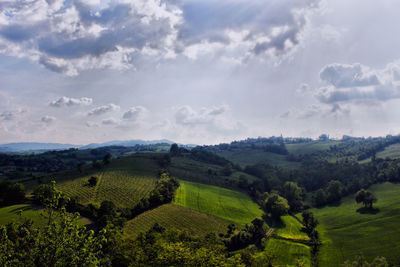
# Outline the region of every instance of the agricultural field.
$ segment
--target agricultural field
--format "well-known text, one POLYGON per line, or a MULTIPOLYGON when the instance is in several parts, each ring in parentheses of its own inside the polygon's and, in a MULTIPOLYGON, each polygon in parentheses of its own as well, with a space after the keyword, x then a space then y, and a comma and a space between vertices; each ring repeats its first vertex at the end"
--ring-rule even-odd
POLYGON ((314 214, 320 223, 317 229, 323 242, 319 254, 320 266, 338 266, 346 260, 353 259, 362 252, 366 259, 371 260, 377 256, 383 256, 396 265, 400 265, 400 237, 399 233, 400 217, 400 184, 385 183, 372 186, 369 190, 373 192, 379 200, 374 206, 379 212, 366 213, 362 214, 356 211, 362 206, 355 203, 354 196, 344 198, 340 206, 332 206, 319 209, 313 209, 314 214), (373 245, 374 244, 379 244, 379 246, 373 245))
POLYGON ((271 165, 289 169, 296 169, 301 165, 297 162, 292 162, 287 160, 285 155, 276 154, 276 153, 267 152, 257 149, 241 149, 239 150, 226 150, 218 151, 216 154, 229 160, 234 163, 238 164, 242 167, 259 163, 267 163, 271 165))
POLYGON ((171 175, 180 179, 219 186, 230 188, 237 188, 237 183, 240 177, 245 178, 248 182, 252 182, 259 179, 259 178, 250 175, 243 172, 235 171, 229 176, 224 176, 221 174, 223 167, 217 165, 206 163, 183 157, 173 157, 172 159, 170 168, 169 168, 171 175))
MULTIPOLYGON (((306 245, 289 241, 271 238, 266 242, 265 252, 266 250, 268 254, 272 256, 272 265, 281 267, 290 266, 311 266, 311 255, 310 248, 306 245), (304 265, 296 265, 300 263, 304 265)), ((260 253, 265 253, 264 251, 260 253)))
POLYGON ((303 226, 301 223, 292 216, 288 215, 281 217, 282 222, 283 226, 276 229, 276 234, 281 237, 288 239, 303 240, 310 240, 310 239, 306 233, 302 231, 301 230, 303 226))
POLYGON ((211 232, 218 234, 227 232, 227 226, 233 222, 220 218, 216 216, 210 215, 196 211, 195 210, 172 204, 166 204, 151 210, 147 211, 133 219, 127 222, 124 228, 124 232, 127 236, 136 237, 139 233, 148 231, 156 222, 167 229, 185 230, 194 235, 204 235, 211 232))
POLYGON ((263 212, 256 203, 251 200, 249 196, 243 193, 215 186, 208 185, 180 180, 180 186, 177 190, 174 202, 174 204, 196 210, 211 215, 217 216, 227 220, 233 221, 242 224, 250 223, 254 218, 263 216, 263 212))
POLYGON ((81 204, 96 203, 100 203, 105 200, 113 201, 118 208, 132 208, 138 201, 144 197, 154 188, 157 178, 159 168, 155 161, 148 157, 133 156, 114 160, 108 165, 96 172, 73 179, 56 179, 57 183, 57 188, 66 194, 71 197, 76 197, 81 204), (97 177, 98 181, 96 186, 92 187, 88 185, 88 179, 93 176, 97 177))

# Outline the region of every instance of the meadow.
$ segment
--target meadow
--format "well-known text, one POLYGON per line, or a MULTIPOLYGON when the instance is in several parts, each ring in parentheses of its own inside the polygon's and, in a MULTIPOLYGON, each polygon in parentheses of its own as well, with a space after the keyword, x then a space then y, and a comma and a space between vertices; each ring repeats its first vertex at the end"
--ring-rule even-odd
POLYGON ((282 227, 277 228, 275 232, 278 236, 288 239, 303 240, 310 240, 310 239, 306 233, 300 230, 304 227, 303 226, 298 220, 296 220, 293 216, 287 215, 281 217, 282 223, 282 227))
POLYGON ((320 266, 338 266, 346 260, 353 259, 359 254, 363 254, 367 260, 371 260, 377 256, 383 256, 396 265, 400 265, 400 237, 399 233, 400 217, 400 184, 385 183, 372 186, 368 189, 377 196, 378 201, 374 206, 377 210, 373 212, 363 214, 356 211, 362 206, 355 203, 354 196, 345 197, 339 206, 331 206, 319 209, 312 210, 320 223, 317 229, 321 237, 322 244, 319 255, 320 266))
MULTIPOLYGON (((296 266, 311 266, 311 257, 310 248, 306 245, 289 241, 271 238, 266 242, 265 252, 266 250, 268 254, 272 256, 272 265, 277 267, 296 266), (304 265, 296 265, 300 263, 304 265)), ((260 253, 265 253, 264 251, 260 253)))
POLYGON ((226 233, 228 225, 234 223, 231 221, 225 220, 219 217, 199 212, 195 210, 172 204, 166 204, 143 213, 131 220, 127 222, 124 228, 124 232, 127 236, 136 237, 141 232, 147 232, 155 223, 159 223, 162 226, 167 229, 181 230, 186 231, 194 235, 198 235, 202 236, 209 233, 226 233))
POLYGON ((174 204, 196 210, 208 214, 217 216, 227 220, 233 221, 242 224, 250 223, 254 218, 263 216, 263 212, 256 203, 251 200, 249 196, 243 193, 215 186, 180 180, 180 186, 177 190, 176 195, 174 200, 174 204))
POLYGON ((387 157, 392 159, 396 159, 400 158, 400 144, 394 144, 387 147, 382 151, 378 152, 376 155, 377 158, 381 158, 383 159, 387 158, 387 157))
POLYGON ((300 155, 311 154, 317 152, 325 151, 330 149, 330 147, 336 144, 340 144, 340 141, 337 141, 332 140, 328 141, 316 141, 304 143, 290 144, 286 144, 286 147, 289 153, 295 155, 300 155))

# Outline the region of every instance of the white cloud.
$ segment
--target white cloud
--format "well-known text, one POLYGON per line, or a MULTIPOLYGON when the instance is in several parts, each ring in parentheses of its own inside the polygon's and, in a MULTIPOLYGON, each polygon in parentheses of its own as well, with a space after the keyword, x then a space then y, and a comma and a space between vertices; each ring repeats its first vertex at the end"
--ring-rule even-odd
POLYGON ((115 119, 113 118, 110 118, 102 120, 102 124, 105 125, 117 125, 118 123, 119 122, 115 119))
POLYGON ((63 96, 56 100, 52 101, 49 105, 53 107, 73 106, 84 106, 91 105, 94 99, 85 97, 79 98, 71 98, 63 96))
POLYGON ((137 107, 132 107, 127 111, 123 114, 123 119, 126 120, 136 121, 137 120, 147 111, 147 109, 141 106, 135 106, 137 107))
POLYGON ((12 121, 16 119, 28 111, 24 110, 26 109, 19 109, 15 110, 11 110, 5 111, 1 113, 0 114, 0 119, 6 121, 12 121))
POLYGON ((361 103, 373 101, 385 101, 393 99, 400 98, 400 91, 399 72, 400 68, 398 62, 388 64, 384 69, 372 69, 357 63, 349 65, 350 64, 330 64, 324 67, 320 73, 320 77, 322 81, 328 84, 329 86, 321 87, 316 94, 317 99, 326 104, 334 103, 347 102, 361 103))
POLYGON ((47 116, 43 116, 41 119, 41 123, 42 122, 46 124, 49 124, 53 123, 56 119, 55 117, 46 115, 47 116))
POLYGON ((109 104, 95 108, 88 112, 88 116, 96 116, 104 114, 110 112, 115 111, 120 109, 121 108, 117 105, 111 103, 109 104))

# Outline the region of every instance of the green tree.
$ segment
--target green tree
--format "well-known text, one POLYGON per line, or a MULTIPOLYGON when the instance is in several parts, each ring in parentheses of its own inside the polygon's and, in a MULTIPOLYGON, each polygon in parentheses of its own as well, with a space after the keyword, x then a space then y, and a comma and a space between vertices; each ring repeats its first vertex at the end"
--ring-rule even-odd
POLYGON ((372 194, 372 192, 361 189, 356 193, 355 200, 358 203, 363 203, 365 207, 365 208, 369 208, 372 209, 373 207, 373 203, 375 203, 377 202, 377 198, 372 194))
POLYGON ((169 152, 171 156, 178 156, 179 154, 179 148, 177 144, 175 143, 173 144, 172 144, 170 148, 170 152, 169 152))
POLYGON ((342 187, 343 189, 341 182, 336 180, 331 180, 328 185, 326 190, 328 194, 327 199, 329 203, 337 202, 340 201, 342 194, 342 187))
POLYGON ((96 186, 97 185, 98 179, 97 177, 93 176, 88 180, 89 186, 95 187, 93 186, 96 186))
POLYGON ((266 199, 264 203, 263 207, 266 212, 271 214, 272 218, 276 219, 280 219, 280 216, 287 214, 290 208, 288 203, 286 199, 282 197, 275 193, 271 193, 266 199))
POLYGON ((110 153, 106 153, 108 154, 104 155, 103 160, 103 164, 106 165, 110 163, 111 159, 111 154, 110 153))
POLYGON ((303 192, 301 188, 294 182, 285 182, 284 186, 283 187, 283 195, 287 200, 289 204, 292 211, 297 211, 301 209, 303 205, 303 200, 302 196, 303 192))
POLYGON ((322 189, 318 189, 315 193, 313 198, 315 206, 318 207, 320 207, 326 204, 327 200, 327 196, 324 190, 322 189))

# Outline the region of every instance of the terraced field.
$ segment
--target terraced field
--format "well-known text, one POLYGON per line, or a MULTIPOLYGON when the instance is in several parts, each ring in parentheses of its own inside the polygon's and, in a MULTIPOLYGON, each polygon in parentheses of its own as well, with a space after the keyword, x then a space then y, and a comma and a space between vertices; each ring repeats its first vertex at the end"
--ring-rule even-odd
POLYGON ((220 233, 226 233, 228 225, 233 222, 222 219, 218 217, 199 212, 191 209, 172 204, 167 204, 146 212, 127 222, 125 226, 124 231, 128 236, 135 237, 141 232, 146 232, 157 222, 165 228, 168 229, 184 230, 194 235, 204 235, 212 232, 217 234, 220 233))
POLYGON ((133 207, 140 199, 144 197, 154 188, 157 178, 158 166, 155 161, 145 157, 134 156, 115 160, 109 165, 104 167, 103 169, 95 173, 69 180, 63 179, 57 183, 57 187, 66 194, 71 197, 77 197, 79 202, 83 204, 94 203, 100 203, 104 200, 109 200, 114 202, 119 208, 133 207), (88 186, 88 179, 92 176, 98 177, 98 182, 96 186, 92 187, 88 186))
POLYGON ((383 183, 385 184, 374 185, 369 189, 377 196, 378 201, 375 205, 379 212, 360 214, 357 210, 361 206, 356 204, 353 196, 343 199, 341 205, 337 207, 327 207, 320 209, 312 209, 320 224, 317 228, 319 232, 322 243, 319 255, 320 266, 338 266, 348 259, 352 259, 361 253, 370 261, 377 256, 384 256, 395 265, 400 265, 400 236, 399 232, 400 218, 400 184, 383 183))
POLYGON ((222 218, 228 220, 243 224, 251 222, 255 217, 261 217, 263 213, 256 203, 251 200, 248 195, 243 193, 215 186, 208 185, 180 180, 180 186, 176 193, 174 204, 192 209, 212 215, 214 215, 222 218))

